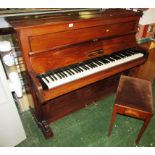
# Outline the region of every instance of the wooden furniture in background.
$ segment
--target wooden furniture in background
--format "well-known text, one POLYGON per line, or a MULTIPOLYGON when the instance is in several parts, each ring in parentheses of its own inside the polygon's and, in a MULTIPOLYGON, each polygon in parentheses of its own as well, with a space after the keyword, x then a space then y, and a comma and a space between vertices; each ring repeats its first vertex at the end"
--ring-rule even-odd
POLYGON ((136 144, 138 143, 142 135, 149 123, 153 115, 153 105, 152 86, 150 81, 149 83, 149 81, 131 77, 125 76, 121 76, 119 83, 119 85, 116 93, 116 97, 113 110, 112 117, 109 129, 109 136, 111 135, 113 126, 115 120, 116 114, 119 114, 128 116, 143 120, 145 122, 144 123, 140 131, 136 140, 136 144))
POLYGON ((53 135, 52 131, 49 126, 50 123, 67 115, 83 107, 87 104, 93 103, 93 102, 102 98, 105 94, 115 90, 119 78, 119 74, 136 66, 143 64, 147 57, 147 51, 137 45, 135 37, 139 20, 142 14, 141 12, 134 12, 130 10, 120 9, 108 9, 103 11, 77 12, 59 13, 49 15, 32 16, 28 18, 17 17, 8 19, 9 22, 15 30, 23 55, 29 79, 29 84, 32 95, 33 95, 35 116, 39 126, 42 130, 46 138, 47 138, 53 135), (96 58, 101 58, 104 56, 124 50, 129 49, 130 48, 134 48, 145 53, 143 57, 96 73, 50 89, 45 90, 37 77, 41 75, 45 75, 56 69, 62 69, 62 68, 70 65, 77 64, 96 58))
POLYGON ((136 67, 130 70, 129 75, 133 77, 136 77, 141 79, 148 80, 152 83, 154 83, 155 81, 155 48, 154 44, 155 46, 155 41, 152 41, 150 42, 145 43, 139 45, 147 49, 149 54, 147 59, 146 63, 136 67))

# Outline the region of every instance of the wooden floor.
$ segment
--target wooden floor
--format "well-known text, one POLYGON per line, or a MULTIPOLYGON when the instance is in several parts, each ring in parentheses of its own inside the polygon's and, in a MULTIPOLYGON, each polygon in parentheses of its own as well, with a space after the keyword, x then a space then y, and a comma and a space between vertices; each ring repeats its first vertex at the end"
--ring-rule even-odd
POLYGON ((143 79, 151 81, 152 83, 155 82, 155 48, 150 50, 149 51, 149 55, 147 60, 145 64, 140 66, 141 67, 138 67, 132 70, 130 74, 132 76, 143 79))

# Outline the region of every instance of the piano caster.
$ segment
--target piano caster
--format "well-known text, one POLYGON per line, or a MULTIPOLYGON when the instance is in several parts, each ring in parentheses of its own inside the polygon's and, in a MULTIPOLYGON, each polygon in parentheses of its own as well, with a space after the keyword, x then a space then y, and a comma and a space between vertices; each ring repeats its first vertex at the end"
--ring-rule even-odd
POLYGON ((47 121, 44 120, 40 122, 38 121, 37 123, 39 127, 42 131, 44 135, 45 138, 47 139, 53 136, 53 133, 47 122, 47 121))
POLYGON ((34 109, 30 107, 29 107, 33 117, 38 126, 41 130, 45 138, 47 139, 51 137, 53 137, 53 133, 50 127, 49 126, 47 121, 45 120, 39 121, 35 114, 34 109))

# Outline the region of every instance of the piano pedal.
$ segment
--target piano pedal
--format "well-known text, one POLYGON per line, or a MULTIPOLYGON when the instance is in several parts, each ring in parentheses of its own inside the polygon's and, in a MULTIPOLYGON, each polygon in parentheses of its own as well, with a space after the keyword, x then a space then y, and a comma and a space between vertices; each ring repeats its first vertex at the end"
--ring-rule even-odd
POLYGON ((37 117, 36 118, 35 113, 33 109, 33 108, 30 107, 30 112, 31 112, 34 119, 36 123, 43 133, 45 138, 47 139, 53 136, 53 133, 50 127, 49 126, 49 125, 46 120, 39 121, 37 117))
POLYGON ((88 105, 86 103, 85 106, 86 110, 88 107, 88 105))
MULTIPOLYGON (((92 104, 96 106, 99 104, 95 101, 93 101, 92 104)), ((88 104, 85 104, 85 105, 86 110, 89 106, 88 104)))
POLYGON ((99 104, 95 101, 93 101, 93 104, 96 106, 99 104))

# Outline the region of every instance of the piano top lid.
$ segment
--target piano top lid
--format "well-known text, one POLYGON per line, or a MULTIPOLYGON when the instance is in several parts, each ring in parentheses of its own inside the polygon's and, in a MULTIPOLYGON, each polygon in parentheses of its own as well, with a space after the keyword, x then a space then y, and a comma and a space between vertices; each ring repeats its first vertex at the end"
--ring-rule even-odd
POLYGON ((31 27, 35 26, 53 24, 51 25, 58 24, 72 22, 76 21, 77 22, 83 21, 86 20, 100 19, 105 20, 110 20, 114 18, 123 18, 133 16, 142 16, 142 12, 135 12, 131 10, 121 9, 100 9, 96 10, 81 11, 71 12, 67 12, 61 13, 63 12, 50 14, 33 15, 29 16, 11 17, 6 18, 6 20, 10 23, 13 28, 17 30, 19 29, 31 27))

